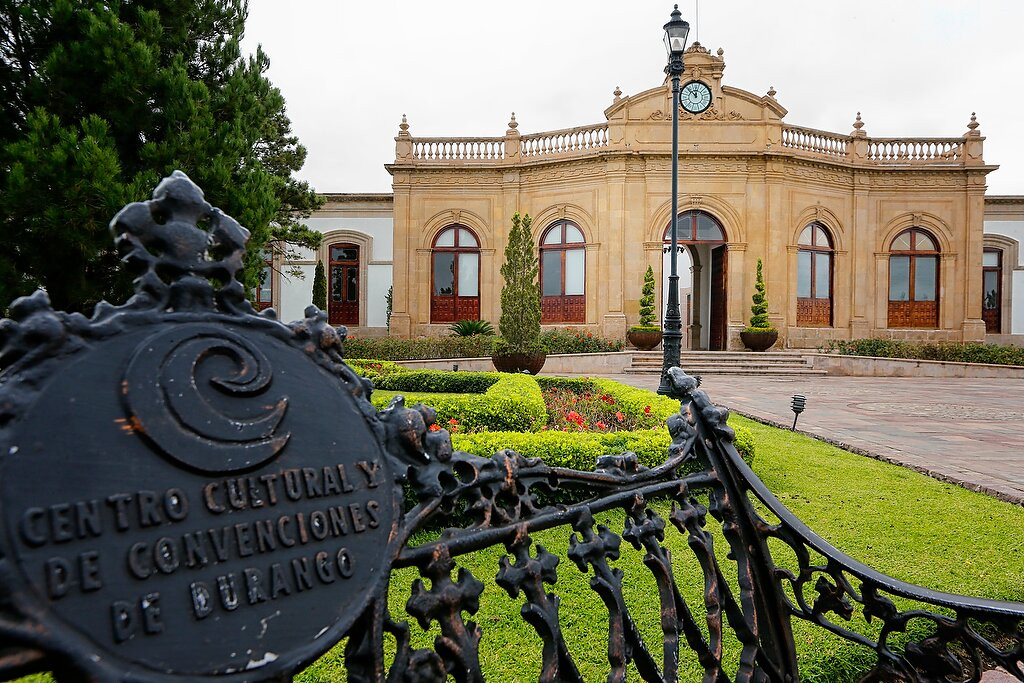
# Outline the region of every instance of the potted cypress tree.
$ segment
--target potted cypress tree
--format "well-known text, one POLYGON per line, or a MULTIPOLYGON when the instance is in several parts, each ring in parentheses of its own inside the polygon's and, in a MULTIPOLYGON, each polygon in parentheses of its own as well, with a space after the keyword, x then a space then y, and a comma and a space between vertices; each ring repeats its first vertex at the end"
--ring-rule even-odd
POLYGON ((539 265, 530 231, 531 219, 529 215, 521 216, 517 211, 512 218, 512 227, 505 250, 505 262, 500 271, 504 281, 501 297, 500 336, 495 339, 492 349, 492 361, 496 369, 502 372, 520 372, 524 370, 537 375, 546 360, 546 352, 540 340, 540 290, 538 281, 539 265))
POLYGON ((774 345, 778 337, 778 332, 771 324, 768 318, 768 306, 764 281, 762 271, 762 261, 758 258, 755 286, 755 292, 752 297, 751 316, 749 326, 739 334, 745 347, 753 351, 764 351, 774 345))
POLYGON ((648 266, 644 278, 641 297, 639 301, 639 325, 631 326, 627 332, 627 340, 641 351, 649 351, 655 348, 662 340, 662 331, 655 323, 655 317, 654 313, 655 307, 655 280, 652 267, 648 266))

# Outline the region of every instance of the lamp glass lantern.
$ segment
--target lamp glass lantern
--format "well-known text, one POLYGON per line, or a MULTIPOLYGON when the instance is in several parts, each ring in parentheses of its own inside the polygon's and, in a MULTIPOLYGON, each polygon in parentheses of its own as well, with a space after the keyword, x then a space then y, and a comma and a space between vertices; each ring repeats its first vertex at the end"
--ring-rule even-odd
POLYGON ((689 29, 689 23, 681 19, 681 14, 678 9, 678 5, 676 5, 670 16, 670 21, 664 25, 664 41, 667 53, 669 57, 675 57, 680 55, 684 52, 689 29))

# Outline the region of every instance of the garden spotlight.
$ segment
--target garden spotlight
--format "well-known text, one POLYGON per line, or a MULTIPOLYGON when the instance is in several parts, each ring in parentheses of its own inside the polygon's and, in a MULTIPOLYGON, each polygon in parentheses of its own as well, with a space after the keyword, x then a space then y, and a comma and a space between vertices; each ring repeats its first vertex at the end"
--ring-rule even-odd
POLYGON ((795 431, 798 416, 805 410, 806 398, 803 394, 797 394, 792 397, 791 409, 794 413, 794 420, 792 430, 795 431))

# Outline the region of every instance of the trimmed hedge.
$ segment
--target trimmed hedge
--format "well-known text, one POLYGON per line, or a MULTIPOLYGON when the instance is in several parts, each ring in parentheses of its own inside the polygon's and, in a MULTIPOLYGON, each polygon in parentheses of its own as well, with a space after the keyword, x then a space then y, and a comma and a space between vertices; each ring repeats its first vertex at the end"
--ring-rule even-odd
POLYGON ((449 336, 409 339, 394 337, 350 338, 344 342, 344 357, 387 359, 394 360, 436 359, 475 357, 490 357, 494 337, 486 335, 475 335, 467 337, 449 336))
POLYGON ((374 384, 377 389, 389 391, 465 394, 483 394, 500 379, 498 373, 488 372, 457 372, 433 370, 408 370, 403 372, 380 377, 374 384))
POLYGON ((1024 366, 1024 348, 992 344, 948 342, 924 343, 882 339, 857 339, 848 341, 832 341, 823 349, 825 352, 846 355, 925 360, 1012 365, 1024 366))
POLYGON ((554 389, 561 390, 572 391, 578 393, 596 392, 597 388, 590 378, 562 377, 536 376, 535 378, 543 391, 554 389))
MULTIPOLYGON (((671 440, 666 427, 657 429, 613 432, 576 432, 546 431, 535 433, 507 432, 491 432, 471 434, 452 434, 453 447, 482 457, 489 457, 503 449, 511 449, 526 457, 540 457, 548 465, 587 471, 594 469, 598 457, 604 455, 616 455, 628 452, 635 452, 641 465, 655 467, 665 461, 671 440)), ((736 447, 745 461, 751 465, 753 458, 753 440, 748 430, 734 425, 737 434, 736 447), (741 432, 745 435, 743 439, 738 438, 741 432)))
POLYGON ((345 362, 358 374, 364 377, 370 378, 376 385, 380 378, 384 376, 398 373, 407 372, 405 368, 391 361, 370 359, 345 359, 345 362))
POLYGON ((454 418, 459 431, 489 430, 494 431, 537 432, 546 422, 547 416, 542 393, 536 381, 530 375, 501 373, 464 373, 477 375, 488 375, 498 379, 483 394, 398 392, 381 390, 373 391, 371 402, 379 409, 385 408, 392 398, 400 393, 404 395, 408 407, 420 402, 437 410, 437 423, 446 428, 454 418))

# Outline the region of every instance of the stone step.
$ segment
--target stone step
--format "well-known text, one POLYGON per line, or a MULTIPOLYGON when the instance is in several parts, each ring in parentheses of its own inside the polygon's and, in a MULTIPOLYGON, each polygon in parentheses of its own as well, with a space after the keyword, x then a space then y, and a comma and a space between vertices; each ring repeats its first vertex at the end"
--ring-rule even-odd
MULTIPOLYGON (((759 376, 827 376, 827 371, 809 368, 745 367, 717 366, 704 367, 696 366, 687 366, 683 369, 690 375, 736 375, 759 376)), ((626 367, 623 372, 627 374, 635 374, 656 375, 660 373, 660 367, 626 367)))
MULTIPOLYGON (((694 357, 681 356, 680 361, 686 363, 720 364, 743 363, 757 363, 765 365, 808 365, 806 359, 798 357, 794 358, 764 359, 747 357, 743 358, 716 358, 694 357)), ((659 365, 663 362, 661 358, 639 358, 632 361, 633 365, 659 365)))

